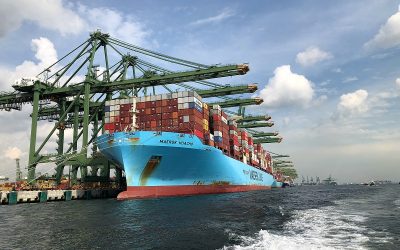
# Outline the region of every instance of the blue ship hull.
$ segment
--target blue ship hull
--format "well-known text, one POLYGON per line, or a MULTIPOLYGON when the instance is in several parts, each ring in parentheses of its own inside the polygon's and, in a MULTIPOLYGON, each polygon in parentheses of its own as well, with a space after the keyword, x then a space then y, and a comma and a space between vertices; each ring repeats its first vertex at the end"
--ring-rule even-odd
POLYGON ((199 138, 193 135, 167 132, 139 131, 135 132, 119 132, 112 134, 106 134, 98 137, 96 142, 102 154, 125 170, 128 189, 119 195, 119 199, 185 195, 247 191, 252 190, 269 189, 273 186, 278 187, 279 185, 270 174, 225 155, 218 149, 203 144, 199 138))

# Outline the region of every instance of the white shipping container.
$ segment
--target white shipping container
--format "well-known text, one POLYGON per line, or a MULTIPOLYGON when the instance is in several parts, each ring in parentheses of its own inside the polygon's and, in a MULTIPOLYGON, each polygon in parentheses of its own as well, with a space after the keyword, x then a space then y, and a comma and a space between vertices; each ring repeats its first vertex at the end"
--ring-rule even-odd
POLYGON ((116 99, 115 102, 116 105, 119 105, 120 103, 120 99, 116 99))
POLYGON ((110 112, 105 112, 105 117, 110 117, 110 112))
POLYGON ((184 103, 184 98, 180 97, 178 99, 178 104, 180 104, 184 103))
POLYGON ((202 97, 196 92, 194 92, 194 96, 199 100, 202 101, 202 97))
POLYGON ((183 107, 184 109, 188 109, 189 107, 189 103, 187 102, 185 103, 183 103, 183 107))
POLYGON ((112 123, 115 121, 114 116, 112 116, 109 118, 109 122, 112 123))
POLYGON ((115 100, 110 100, 110 104, 111 106, 116 104, 115 100))
POLYGON ((188 103, 189 101, 189 97, 184 97, 183 99, 183 103, 188 103))
POLYGON ((114 111, 114 116, 119 116, 120 115, 120 111, 114 111))
POLYGON ((161 95, 156 95, 156 101, 162 100, 162 95, 160 94, 161 95))
POLYGON ((116 116, 115 115, 115 111, 111 111, 110 113, 110 117, 116 116))
POLYGON ((162 100, 164 100, 168 99, 167 96, 167 94, 162 94, 162 100))
POLYGON ((110 117, 105 117, 105 123, 110 123, 110 117))
POLYGON ((150 101, 156 101, 156 96, 152 95, 154 96, 150 96, 150 101))
POLYGON ((199 100, 196 98, 194 98, 194 102, 201 107, 203 106, 203 103, 199 100))
POLYGON ((184 109, 184 107, 183 103, 178 103, 178 109, 184 109))
POLYGON ((178 92, 177 95, 178 93, 178 98, 179 98, 183 97, 183 92, 178 92))
POLYGON ((189 92, 187 91, 183 91, 182 95, 183 93, 183 97, 188 97, 189 96, 189 92))
POLYGON ((215 104, 216 105, 213 105, 212 109, 218 110, 221 111, 221 107, 220 106, 215 104))
POLYGON ((247 158, 244 154, 243 157, 243 163, 247 164, 247 158))
POLYGON ((183 122, 189 122, 189 116, 183 116, 183 122))
POLYGON ((105 106, 110 106, 111 104, 111 103, 108 99, 105 103, 105 106))
POLYGON ((211 109, 211 114, 215 114, 221 116, 222 112, 221 114, 221 110, 211 109))
POLYGON ((151 101, 151 96, 145 96, 145 100, 146 102, 151 101))
POLYGON ((173 99, 178 98, 178 94, 176 93, 172 93, 172 97, 173 99))
POLYGON ((217 136, 222 137, 222 131, 214 131, 214 136, 217 136))
POLYGON ((213 141, 214 141, 214 135, 212 134, 210 134, 210 140, 213 141))
POLYGON ((227 119, 225 117, 221 116, 221 121, 225 123, 226 125, 227 123, 227 119))

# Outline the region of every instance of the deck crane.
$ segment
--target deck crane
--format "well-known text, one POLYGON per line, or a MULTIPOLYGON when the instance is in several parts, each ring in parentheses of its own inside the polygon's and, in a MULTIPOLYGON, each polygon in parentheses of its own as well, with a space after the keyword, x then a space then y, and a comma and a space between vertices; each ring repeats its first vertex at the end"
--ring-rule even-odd
MULTIPOLYGON (((90 34, 89 38, 57 61, 42 71, 34 78, 21 79, 13 85, 14 91, 0 93, 0 110, 21 110, 23 105, 32 104, 30 145, 28 167, 28 183, 34 183, 36 165, 44 163, 56 163, 56 177, 59 182, 65 166, 71 166, 72 181, 76 183, 78 170, 80 170, 82 182, 93 180, 102 181, 109 180, 111 167, 115 169, 118 179, 122 179, 122 170, 109 161, 98 154, 96 146, 93 142, 97 135, 104 132, 104 105, 106 101, 119 96, 136 96, 177 91, 181 87, 191 90, 195 89, 205 98, 256 92, 257 88, 255 84, 235 85, 223 85, 207 81, 217 78, 247 74, 249 68, 247 64, 221 65, 206 65, 166 55, 136 46, 112 37, 98 30, 90 34), (46 120, 55 124, 44 140, 37 145, 38 121, 46 120), (57 152, 44 154, 43 150, 56 133, 57 139, 57 152), (72 140, 68 142, 65 136, 65 129, 72 129, 72 140), (168 65, 169 69, 156 66, 153 62, 159 60, 164 65, 168 65)), ((260 104, 262 99, 253 98, 235 102, 226 99, 222 105, 229 107, 244 105, 260 104)))

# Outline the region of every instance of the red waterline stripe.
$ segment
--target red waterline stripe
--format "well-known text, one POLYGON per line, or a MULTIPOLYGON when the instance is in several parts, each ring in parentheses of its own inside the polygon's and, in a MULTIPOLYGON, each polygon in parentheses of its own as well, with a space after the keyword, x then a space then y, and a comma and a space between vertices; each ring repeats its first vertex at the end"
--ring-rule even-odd
POLYGON ((180 186, 149 186, 127 187, 127 190, 120 193, 117 198, 119 200, 133 199, 140 198, 155 198, 159 197, 182 196, 208 194, 226 193, 251 191, 258 190, 267 190, 271 189, 271 186, 249 185, 228 185, 224 186, 218 185, 184 185, 180 186))

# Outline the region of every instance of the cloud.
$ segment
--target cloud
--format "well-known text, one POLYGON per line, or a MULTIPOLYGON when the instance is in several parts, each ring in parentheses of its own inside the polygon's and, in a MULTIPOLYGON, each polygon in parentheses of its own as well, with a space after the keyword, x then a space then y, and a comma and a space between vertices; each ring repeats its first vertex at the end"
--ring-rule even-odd
POLYGON ((352 77, 348 77, 343 80, 342 83, 346 83, 354 81, 357 81, 358 79, 358 77, 354 76, 350 76, 352 77))
POLYGON ((26 0, 14 0, 12 1, 1 1, 0 15, 1 19, 0 26, 0 37, 4 37, 9 32, 17 29, 22 25, 24 21, 30 21, 39 25, 40 27, 60 32, 63 35, 74 34, 78 34, 84 30, 85 25, 85 21, 70 9, 64 6, 62 0, 51 0, 53 1, 41 0, 34 1, 26 0))
POLYGON ((271 107, 298 105, 305 107, 312 101, 314 93, 311 83, 305 76, 294 73, 291 70, 290 65, 282 65, 284 66, 277 67, 274 72, 275 75, 271 78, 270 78, 268 83, 265 88, 260 91, 260 95, 264 100, 263 105, 271 107))
POLYGON ((15 159, 20 158, 20 157, 22 153, 22 151, 17 147, 9 147, 4 151, 4 155, 8 158, 11 159, 15 159))
POLYGON ((319 106, 323 103, 328 99, 327 95, 322 95, 320 96, 313 101, 313 105, 315 106, 319 106))
POLYGON ((395 81, 396 86, 399 88, 400 88, 400 78, 397 78, 395 81))
POLYGON ((41 37, 37 39, 32 39, 31 44, 32 50, 35 51, 35 57, 38 61, 37 63, 27 60, 25 61, 14 69, 9 69, 4 67, 0 67, 0 74, 3 76, 0 80, 0 86, 3 90, 6 89, 10 89, 11 85, 18 79, 24 77, 33 77, 39 73, 44 69, 49 66, 53 63, 57 61, 57 52, 53 44, 48 38, 41 37))
POLYGON ((364 113, 368 111, 368 107, 367 103, 368 93, 366 90, 361 89, 354 92, 344 94, 340 97, 340 101, 337 107, 338 110, 340 114, 345 115, 352 115, 364 113))
POLYGON ((309 47, 304 51, 297 54, 296 58, 296 62, 305 67, 314 65, 315 63, 327 60, 332 58, 333 57, 331 53, 323 51, 317 47, 309 47))
POLYGON ((200 19, 190 23, 192 25, 200 25, 213 23, 217 23, 222 21, 223 20, 233 16, 235 13, 231 9, 227 8, 226 8, 222 10, 222 12, 215 16, 209 17, 204 19, 200 19))
POLYGON ((336 68, 331 70, 333 71, 331 72, 338 73, 342 73, 342 69, 340 68, 336 68))
POLYGON ((365 49, 375 49, 382 48, 384 49, 394 47, 400 44, 400 11, 390 17, 385 24, 381 26, 378 32, 371 40, 364 44, 365 49))
POLYGON ((103 7, 97 8, 89 8, 85 6, 80 4, 78 9, 78 13, 85 18, 88 26, 88 30, 94 31, 92 30, 100 29, 104 32, 109 34, 114 37, 132 44, 139 45, 145 44, 145 39, 149 34, 145 27, 132 16, 124 14, 115 10, 103 7))

